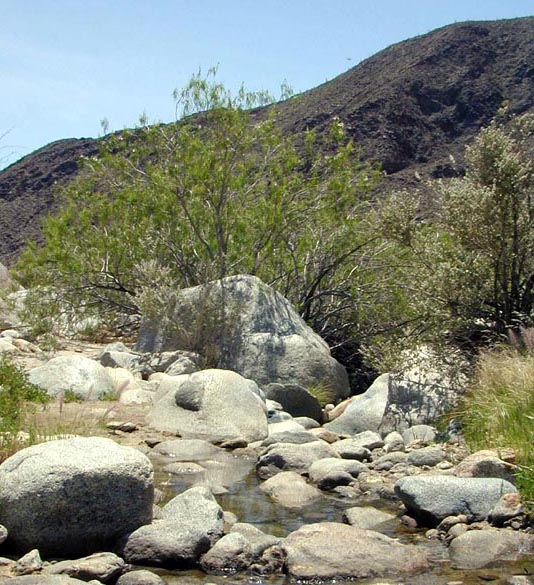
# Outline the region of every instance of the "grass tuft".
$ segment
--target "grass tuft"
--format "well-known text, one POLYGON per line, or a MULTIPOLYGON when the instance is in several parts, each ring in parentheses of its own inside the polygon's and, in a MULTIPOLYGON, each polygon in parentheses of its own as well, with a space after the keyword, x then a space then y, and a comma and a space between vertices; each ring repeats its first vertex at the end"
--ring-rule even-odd
POLYGON ((501 347, 482 354, 479 359, 475 376, 465 400, 464 409, 461 415, 465 437, 469 447, 476 450, 490 447, 499 449, 509 447, 514 449, 518 467, 517 484, 525 503, 534 511, 534 451, 532 447, 532 439, 534 435, 534 353, 530 351, 519 351, 515 348, 501 347))

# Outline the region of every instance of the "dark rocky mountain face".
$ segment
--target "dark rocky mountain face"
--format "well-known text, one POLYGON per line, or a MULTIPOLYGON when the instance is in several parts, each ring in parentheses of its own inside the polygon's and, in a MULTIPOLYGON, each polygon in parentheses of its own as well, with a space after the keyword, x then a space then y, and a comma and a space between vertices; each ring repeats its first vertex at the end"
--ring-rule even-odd
MULTIPOLYGON (((380 162, 387 175, 382 189, 414 186, 423 178, 452 176, 461 166, 463 150, 482 126, 487 125, 505 100, 515 114, 534 110, 534 17, 492 22, 471 22, 452 25, 389 47, 329 82, 274 106, 279 123, 286 132, 297 134, 308 128, 314 128, 320 133, 327 130, 333 118, 337 116, 360 145, 367 159, 380 162)), ((40 237, 40 219, 55 209, 54 185, 66 183, 77 171, 80 157, 97 154, 98 141, 93 139, 73 139, 55 142, 29 155, 0 172, 0 261, 9 265, 27 240, 40 237)))

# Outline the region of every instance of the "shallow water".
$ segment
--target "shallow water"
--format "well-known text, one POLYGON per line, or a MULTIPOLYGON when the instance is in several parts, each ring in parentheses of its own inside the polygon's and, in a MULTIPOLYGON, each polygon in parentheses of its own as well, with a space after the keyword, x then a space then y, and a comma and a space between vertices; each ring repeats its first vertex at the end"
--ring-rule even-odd
MULTIPOLYGON (((156 483, 163 493, 165 502, 194 485, 224 486, 226 492, 217 494, 216 498, 223 509, 234 513, 240 522, 248 522, 268 533, 283 537, 303 525, 323 521, 341 522, 344 510, 349 507, 370 504, 357 498, 343 498, 325 494, 324 498, 310 506, 299 509, 289 509, 274 503, 259 487, 261 482, 256 475, 254 465, 256 460, 234 457, 227 468, 229 460, 225 459, 225 464, 201 461, 208 467, 208 474, 202 477, 185 474, 178 476, 163 472, 162 467, 170 460, 162 458, 153 460, 156 471, 156 483)), ((378 583, 417 585, 446 585, 454 582, 466 585, 480 585, 485 582, 504 583, 505 578, 515 575, 534 574, 534 559, 515 563, 502 563, 499 567, 466 571, 452 569, 448 560, 447 550, 441 542, 427 540, 423 530, 407 530, 397 521, 384 523, 380 531, 403 542, 422 545, 429 550, 434 562, 431 570, 421 575, 375 579, 357 582, 367 585, 378 583)), ((283 576, 266 577, 243 574, 228 576, 207 575, 199 571, 156 571, 171 585, 199 585, 203 584, 228 585, 288 585, 291 581, 283 576)), ((400 509, 390 502, 381 502, 377 506, 398 515, 400 509)), ((344 581, 336 580, 336 585, 344 585, 344 581)))

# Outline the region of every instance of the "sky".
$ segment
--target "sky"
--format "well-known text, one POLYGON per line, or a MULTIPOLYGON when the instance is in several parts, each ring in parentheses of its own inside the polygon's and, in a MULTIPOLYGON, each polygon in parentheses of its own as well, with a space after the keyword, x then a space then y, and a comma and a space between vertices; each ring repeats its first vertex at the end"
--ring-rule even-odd
POLYGON ((469 20, 488 20, 534 15, 534 0, 0 0, 0 168, 53 141, 64 138, 96 137, 103 134, 101 121, 107 119, 110 131, 134 126, 143 113, 153 122, 169 122, 175 119, 174 89, 183 87, 194 73, 218 66, 218 79, 233 90, 244 84, 248 90, 266 89, 278 96, 281 83, 287 82, 297 94, 333 78, 389 45, 451 23, 469 20))

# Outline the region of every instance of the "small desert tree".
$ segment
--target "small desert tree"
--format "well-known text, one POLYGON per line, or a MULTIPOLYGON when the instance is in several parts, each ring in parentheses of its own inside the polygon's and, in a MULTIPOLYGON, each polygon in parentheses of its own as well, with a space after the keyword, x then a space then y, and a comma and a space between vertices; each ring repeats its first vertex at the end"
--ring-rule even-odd
POLYGON ((357 147, 346 137, 342 123, 334 121, 329 135, 321 139, 308 131, 296 147, 291 137, 283 135, 277 123, 275 107, 270 114, 259 108, 271 99, 264 93, 251 93, 241 90, 235 97, 216 81, 211 71, 207 77, 195 76, 184 90, 175 94, 180 112, 178 123, 166 125, 146 125, 108 137, 98 158, 86 160, 83 172, 61 194, 61 211, 44 221, 45 246, 30 245, 18 264, 18 276, 26 286, 40 286, 33 309, 39 306, 48 317, 56 308, 98 313, 100 318, 139 313, 156 298, 160 305, 170 305, 164 297, 173 289, 191 286, 236 273, 254 273, 289 297, 312 324, 318 324, 323 333, 349 321, 347 310, 353 310, 357 260, 372 238, 362 220, 380 172, 362 161, 357 147))
POLYGON ((385 237, 397 246, 399 258, 403 258, 404 266, 400 263, 396 267, 399 285, 406 290, 413 319, 408 328, 415 342, 449 339, 463 344, 505 333, 506 329, 532 325, 534 318, 534 172, 531 153, 534 124, 533 116, 510 117, 504 110, 488 127, 483 129, 466 152, 467 169, 464 177, 432 183, 431 187, 436 196, 436 213, 426 221, 419 220, 419 194, 405 192, 392 194, 377 211, 377 221, 385 237))

